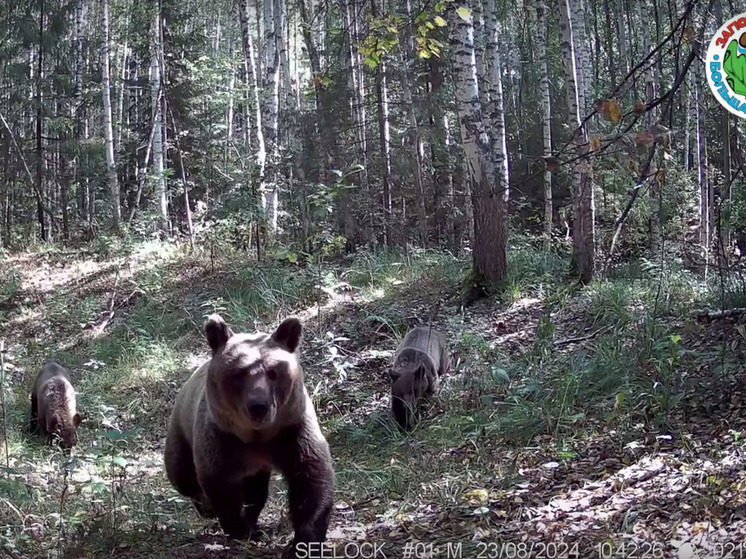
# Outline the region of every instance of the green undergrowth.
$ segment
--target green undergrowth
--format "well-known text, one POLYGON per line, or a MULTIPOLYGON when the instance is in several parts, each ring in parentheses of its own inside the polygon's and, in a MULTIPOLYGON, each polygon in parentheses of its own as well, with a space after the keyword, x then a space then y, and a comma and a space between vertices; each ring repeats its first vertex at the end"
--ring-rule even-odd
MULTIPOLYGON (((653 264, 645 261, 615 270, 611 279, 577 289, 566 279, 568 255, 517 237, 509 252, 510 273, 503 295, 473 310, 460 309, 455 295, 470 263, 447 253, 414 250, 398 253, 365 252, 330 262, 258 264, 243 255, 227 251, 220 255, 157 243, 121 246, 122 240, 100 241, 89 250, 101 267, 88 278, 74 277, 38 302, 17 297, 33 269, 0 265, 1 291, 0 323, 30 334, 14 339, 8 385, 9 467, 0 453, 0 547, 18 557, 97 556, 124 549, 129 557, 147 557, 175 545, 186 545, 215 525, 197 518, 190 506, 169 487, 162 469, 162 446, 173 397, 196 363, 208 354, 201 327, 207 314, 219 311, 236 330, 270 329, 286 315, 323 307, 323 321, 308 319, 304 354, 309 363, 307 380, 335 458, 338 500, 368 511, 370 521, 413 513, 427 503, 463 512, 469 490, 480 487, 509 492, 522 478, 500 453, 549 440, 560 457, 572 458, 567 449, 590 434, 611 429, 631 432, 641 424, 654 431, 675 429, 686 386, 684 363, 693 356, 681 319, 692 309, 717 302, 718 282, 705 283, 677 263, 653 264), (459 365, 444 380, 439 394, 424 408, 422 420, 410 434, 398 431, 387 410, 384 364, 417 313, 428 312, 428 305, 438 307, 437 322, 446 332, 459 365), (29 384, 44 358, 56 356, 72 369, 85 421, 79 445, 69 458, 26 433, 29 384), (527 330, 519 348, 497 342, 502 313, 518 302, 531 305, 539 319, 504 318, 515 331, 527 330), (121 261, 107 262, 126 249, 133 273, 116 279, 121 261)), ((728 283, 729 301, 738 302, 740 282, 728 283)), ((67 261, 61 252, 45 251, 49 262, 67 261)), ((271 511, 282 508, 282 491, 275 491, 271 511)), ((87 257, 72 255, 70 261, 84 263, 87 257)))

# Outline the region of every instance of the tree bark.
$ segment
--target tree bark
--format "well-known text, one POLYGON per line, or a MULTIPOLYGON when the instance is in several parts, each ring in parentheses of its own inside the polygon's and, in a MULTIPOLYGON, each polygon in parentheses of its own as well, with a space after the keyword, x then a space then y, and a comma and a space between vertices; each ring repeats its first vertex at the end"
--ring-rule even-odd
MULTIPOLYGON (((389 106, 386 65, 385 60, 382 59, 381 63, 377 68, 375 80, 377 112, 378 116, 379 140, 382 174, 384 233, 385 243, 388 248, 393 247, 391 224, 393 209, 390 178, 391 174, 390 133, 389 106)), ((377 0, 371 0, 371 14, 373 18, 378 17, 377 0)))
MULTIPOLYGON (((587 284, 593 279, 595 264, 595 251, 594 194, 590 174, 590 161, 585 157, 575 165, 573 180, 573 204, 574 222, 572 267, 582 284, 587 284)), ((587 150, 588 138, 580 116, 579 93, 576 76, 583 73, 576 70, 576 58, 574 54, 574 42, 572 26, 572 3, 576 0, 560 0, 561 17, 560 24, 562 35, 562 55, 564 63, 567 100, 569 116, 568 126, 574 133, 571 143, 577 153, 581 154, 587 150)))
MULTIPOLYGON (((547 30, 547 21, 546 6, 544 0, 536 0, 535 9, 537 24, 537 32, 536 53, 539 64, 540 79, 539 84, 539 91, 542 107, 542 136, 544 157, 551 157, 552 151, 551 118, 551 101, 549 83, 548 61, 546 52, 547 30)), ((543 173, 544 213, 544 233, 549 247, 553 224, 552 175, 546 167, 543 173)))
POLYGON ((114 231, 118 233, 121 222, 120 194, 115 160, 112 121, 111 90, 110 81, 110 47, 109 24, 109 0, 102 0, 102 11, 104 40, 102 50, 102 76, 104 119, 104 136, 107 167, 107 182, 110 194, 112 214, 112 223, 114 231))
POLYGON ((483 285, 504 279, 507 273, 507 259, 505 229, 505 205, 502 200, 504 193, 498 190, 489 139, 483 122, 479 91, 477 65, 474 46, 474 28, 471 17, 464 18, 453 8, 450 13, 451 40, 455 54, 455 79, 457 112, 459 117, 464 153, 474 212, 474 236, 473 259, 475 282, 483 285))
POLYGON ((158 226, 161 231, 168 231, 168 210, 167 189, 165 171, 165 159, 166 155, 163 135, 164 123, 163 101, 165 89, 162 73, 161 62, 163 45, 161 31, 161 15, 159 2, 153 26, 151 44, 151 71, 150 75, 151 107, 153 122, 153 173, 155 177, 155 197, 158 220, 158 226))
MULTIPOLYGON (((415 49, 412 43, 414 39, 411 24, 407 24, 405 30, 408 36, 400 38, 401 81, 402 92, 410 129, 414 158, 414 173, 415 181, 419 236, 423 247, 428 245, 427 213, 425 199, 426 195, 423 174, 423 161, 424 157, 421 134, 414 103, 412 89, 413 80, 410 69, 415 63, 415 49)), ((406 12, 406 21, 410 22, 412 18, 410 0, 405 0, 406 12)))

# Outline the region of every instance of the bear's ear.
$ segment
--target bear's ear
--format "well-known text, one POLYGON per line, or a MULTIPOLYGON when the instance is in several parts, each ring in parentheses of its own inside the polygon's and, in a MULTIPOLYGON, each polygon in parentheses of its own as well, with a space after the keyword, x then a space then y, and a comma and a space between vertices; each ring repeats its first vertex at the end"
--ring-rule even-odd
POLYGON ((214 354, 218 352, 227 342, 233 335, 232 331, 227 325, 221 316, 217 314, 213 314, 208 317, 205 327, 206 336, 209 344, 214 354))
POLYGON ((278 327, 272 335, 271 338, 274 342, 282 347, 291 353, 295 352, 301 341, 302 337, 302 325, 299 319, 295 317, 288 317, 278 327))

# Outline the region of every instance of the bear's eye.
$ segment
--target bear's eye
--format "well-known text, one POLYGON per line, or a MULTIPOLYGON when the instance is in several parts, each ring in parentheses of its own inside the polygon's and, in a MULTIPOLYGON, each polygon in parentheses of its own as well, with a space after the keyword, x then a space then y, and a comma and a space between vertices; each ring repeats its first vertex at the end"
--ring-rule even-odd
POLYGON ((274 369, 269 369, 267 372, 267 377, 272 381, 276 380, 277 376, 277 371, 274 369))

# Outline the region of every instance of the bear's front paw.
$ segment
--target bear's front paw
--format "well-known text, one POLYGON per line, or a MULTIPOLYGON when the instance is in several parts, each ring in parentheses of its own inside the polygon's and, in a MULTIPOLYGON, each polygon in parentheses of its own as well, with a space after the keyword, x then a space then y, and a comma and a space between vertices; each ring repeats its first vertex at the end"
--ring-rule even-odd
POLYGON ((220 519, 220 525, 225 534, 232 538, 239 540, 244 540, 248 539, 251 533, 251 528, 239 517, 228 520, 224 519, 220 519))
POLYGON ((192 500, 194 506, 198 513, 202 518, 209 519, 214 519, 218 517, 210 505, 204 503, 196 500, 192 500))

